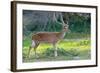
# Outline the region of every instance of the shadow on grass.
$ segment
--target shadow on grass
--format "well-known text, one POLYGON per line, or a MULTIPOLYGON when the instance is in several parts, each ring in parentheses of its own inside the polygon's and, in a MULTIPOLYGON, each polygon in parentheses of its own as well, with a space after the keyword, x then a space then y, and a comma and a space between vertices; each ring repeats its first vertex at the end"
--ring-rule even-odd
POLYGON ((82 51, 78 50, 79 49, 72 48, 68 50, 67 51, 62 48, 58 48, 57 53, 58 51, 58 56, 56 57, 54 57, 54 49, 52 48, 48 48, 43 52, 39 52, 37 53, 38 57, 37 59, 34 54, 35 53, 30 54, 30 57, 28 58, 26 58, 27 55, 24 51, 23 53, 24 57, 23 55, 23 62, 34 62, 47 61, 55 61, 68 60, 79 60, 86 59, 90 59, 90 50, 86 50, 82 51))

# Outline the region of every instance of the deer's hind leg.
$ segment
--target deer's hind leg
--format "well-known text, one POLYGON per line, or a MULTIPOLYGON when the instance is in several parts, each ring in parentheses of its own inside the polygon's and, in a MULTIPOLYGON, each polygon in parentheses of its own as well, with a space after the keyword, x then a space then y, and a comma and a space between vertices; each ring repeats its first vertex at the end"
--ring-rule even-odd
POLYGON ((39 45, 39 43, 36 43, 35 47, 34 48, 35 58, 39 58, 38 57, 36 50, 39 45))
POLYGON ((31 48, 35 48, 36 44, 34 40, 32 40, 31 44, 28 51, 28 56, 27 57, 29 58, 31 50, 33 49, 31 48))
POLYGON ((31 49, 33 48, 30 46, 28 52, 27 58, 29 58, 31 49))

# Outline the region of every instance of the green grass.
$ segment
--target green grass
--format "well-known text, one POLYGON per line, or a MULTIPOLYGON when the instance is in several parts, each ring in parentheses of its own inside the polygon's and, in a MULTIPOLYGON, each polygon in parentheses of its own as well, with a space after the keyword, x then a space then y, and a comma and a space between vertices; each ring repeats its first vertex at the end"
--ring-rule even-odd
POLYGON ((91 58, 90 54, 91 48, 90 50, 91 46, 90 43, 91 45, 90 39, 68 39, 70 40, 66 39, 65 39, 59 42, 57 45, 58 51, 57 49, 58 53, 58 56, 56 57, 54 57, 54 49, 51 44, 46 43, 42 43, 38 46, 37 51, 38 57, 39 55, 38 59, 35 58, 34 53, 34 49, 31 50, 30 56, 29 58, 25 58, 27 57, 27 52, 28 54, 29 47, 31 43, 31 40, 28 38, 24 40, 23 47, 23 62, 30 62, 45 61, 53 61, 68 60, 82 60, 89 59, 91 58))

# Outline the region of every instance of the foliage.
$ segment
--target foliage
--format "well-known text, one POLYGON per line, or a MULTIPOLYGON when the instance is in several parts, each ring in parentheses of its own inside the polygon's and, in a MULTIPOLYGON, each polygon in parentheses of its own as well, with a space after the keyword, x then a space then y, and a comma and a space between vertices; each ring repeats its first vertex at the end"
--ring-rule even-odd
POLYGON ((69 23, 70 25, 70 30, 73 32, 86 33, 90 33, 90 28, 91 24, 90 26, 91 22, 90 15, 89 13, 87 18, 86 15, 82 16, 80 14, 76 13, 71 16, 70 17, 69 23))
POLYGON ((62 23, 63 24, 61 20, 60 15, 61 14, 65 23, 67 24, 68 21, 69 27, 69 31, 70 29, 71 33, 85 33, 90 34, 91 28, 90 29, 91 25, 91 18, 89 13, 83 13, 67 12, 58 12, 42 11, 35 11, 27 10, 23 10, 23 26, 24 24, 23 32, 24 30, 23 35, 27 37, 29 34, 36 32, 43 31, 47 31, 45 32, 49 31, 52 32, 59 31, 57 32, 61 31, 62 27, 62 23), (53 14, 54 12, 55 14, 55 15, 53 14))

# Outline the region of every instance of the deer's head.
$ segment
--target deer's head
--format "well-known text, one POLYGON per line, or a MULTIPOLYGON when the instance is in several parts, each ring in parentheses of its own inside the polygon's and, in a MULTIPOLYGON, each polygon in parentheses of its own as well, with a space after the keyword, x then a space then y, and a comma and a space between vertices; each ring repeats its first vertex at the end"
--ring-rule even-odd
POLYGON ((68 31, 69 24, 68 26, 68 24, 64 24, 66 25, 63 25, 63 30, 64 32, 68 31))

